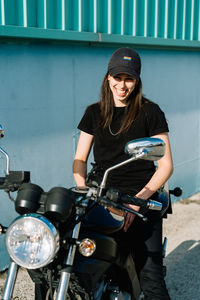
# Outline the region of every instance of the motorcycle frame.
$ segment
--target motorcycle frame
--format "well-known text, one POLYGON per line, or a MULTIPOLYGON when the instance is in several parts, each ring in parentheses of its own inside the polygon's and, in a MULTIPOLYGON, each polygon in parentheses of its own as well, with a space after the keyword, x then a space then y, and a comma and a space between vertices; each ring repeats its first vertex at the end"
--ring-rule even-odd
MULTIPOLYGON (((16 263, 12 261, 9 268, 7 277, 6 282, 4 288, 2 300, 10 300, 12 296, 15 283, 19 267, 16 263)), ((64 268, 62 271, 58 287, 56 298, 56 300, 63 300, 66 295, 68 290, 71 273, 64 268)), ((134 156, 127 160, 120 163, 109 168, 108 168, 104 174, 102 181, 100 185, 98 196, 101 196, 103 189, 104 187, 105 189, 106 182, 109 172, 126 164, 130 162, 141 158, 145 156, 147 152, 144 149, 142 152, 134 155, 134 156)), ((74 261, 75 253, 77 246, 78 245, 74 244, 69 247, 69 249, 68 254, 65 262, 65 266, 72 266, 74 261)), ((77 223, 79 224, 76 224, 73 230, 72 234, 72 238, 77 239, 78 239, 80 230, 81 222, 77 223)), ((0 148, 0 152, 4 153, 4 156, 6 153, 6 157, 8 157, 7 153, 0 148)), ((9 162, 7 165, 7 171, 9 174, 9 162)))

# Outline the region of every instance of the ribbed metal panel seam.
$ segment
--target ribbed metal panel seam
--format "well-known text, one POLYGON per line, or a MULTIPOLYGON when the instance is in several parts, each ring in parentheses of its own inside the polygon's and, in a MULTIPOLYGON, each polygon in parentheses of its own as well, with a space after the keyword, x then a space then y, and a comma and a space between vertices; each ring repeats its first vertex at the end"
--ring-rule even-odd
POLYGON ((52 41, 57 40, 69 42, 73 43, 73 41, 83 43, 81 42, 100 44, 124 44, 131 45, 131 44, 139 46, 163 48, 163 47, 182 48, 192 48, 195 50, 200 49, 200 41, 196 41, 176 39, 170 39, 147 37, 142 37, 136 36, 136 37, 125 35, 122 36, 115 34, 95 33, 87 32, 64 31, 55 29, 49 29, 29 28, 14 26, 0 26, 0 39, 4 37, 4 38, 37 39, 50 40, 52 41))
POLYGON ((1 37, 26 38, 34 39, 65 40, 75 41, 98 42, 99 40, 99 34, 97 33, 84 32, 64 31, 56 29, 49 29, 33 28, 29 28, 14 26, 1 26, 0 24, 0 39, 1 37))
POLYGON ((174 47, 196 48, 200 49, 200 41, 196 41, 176 39, 155 38, 153 37, 143 37, 141 36, 131 37, 127 35, 122 36, 120 35, 115 35, 101 34, 101 41, 104 43, 117 43, 119 44, 123 43, 128 44, 136 44, 145 46, 174 47))

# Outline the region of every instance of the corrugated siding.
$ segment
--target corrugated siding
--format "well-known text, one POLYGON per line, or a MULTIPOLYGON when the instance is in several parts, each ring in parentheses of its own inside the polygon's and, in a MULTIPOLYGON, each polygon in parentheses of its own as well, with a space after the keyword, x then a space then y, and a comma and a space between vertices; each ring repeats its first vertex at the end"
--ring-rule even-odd
MULTIPOLYGON (((12 30, 16 36, 36 38, 39 37, 39 30, 46 30, 46 38, 55 38, 55 34, 62 31, 66 34, 58 36, 57 39, 67 39, 67 33, 74 34, 74 38, 76 33, 82 33, 82 36, 79 34, 76 40, 101 41, 98 34, 109 35, 111 39, 115 36, 115 42, 122 37, 130 38, 137 37, 158 39, 162 45, 162 40, 168 40, 170 45, 170 40, 195 42, 200 40, 200 0, 0 0, 0 35, 12 36, 12 30), (27 31, 21 31, 24 27, 27 31), (91 33, 86 36, 85 33, 91 33)), ((45 33, 43 33, 43 38, 45 38, 45 33)), ((192 43, 186 45, 192 46, 192 43)), ((69 36, 73 39, 73 35, 69 36)))

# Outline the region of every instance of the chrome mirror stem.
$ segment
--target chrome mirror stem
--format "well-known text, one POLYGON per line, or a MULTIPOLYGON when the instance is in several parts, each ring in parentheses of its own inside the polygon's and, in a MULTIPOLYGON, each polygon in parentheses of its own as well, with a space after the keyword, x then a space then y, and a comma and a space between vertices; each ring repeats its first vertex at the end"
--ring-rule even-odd
POLYGON ((140 153, 136 154, 132 157, 122 162, 107 169, 104 174, 102 182, 101 182, 98 194, 98 196, 101 196, 102 192, 106 185, 106 182, 109 172, 113 170, 114 169, 118 168, 135 160, 139 159, 143 157, 148 153, 146 152, 148 151, 144 150, 140 153))
POLYGON ((10 167, 10 159, 8 153, 0 147, 0 151, 6 158, 6 175, 9 175, 10 167))

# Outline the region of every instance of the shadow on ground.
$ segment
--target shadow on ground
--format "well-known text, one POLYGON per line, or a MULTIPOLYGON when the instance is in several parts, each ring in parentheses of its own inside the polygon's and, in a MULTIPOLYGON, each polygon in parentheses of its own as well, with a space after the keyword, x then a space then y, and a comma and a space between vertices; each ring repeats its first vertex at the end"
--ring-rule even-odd
POLYGON ((200 299, 200 284, 199 286, 200 278, 200 240, 196 241, 197 240, 187 240, 183 242, 168 255, 165 259, 165 264, 167 267, 167 274, 166 281, 170 295, 173 300, 187 300, 200 299))

